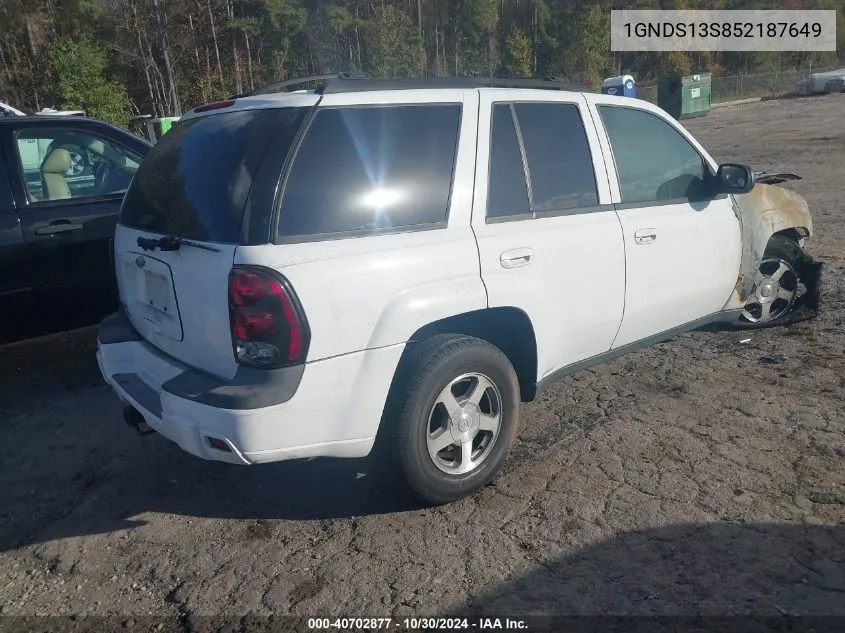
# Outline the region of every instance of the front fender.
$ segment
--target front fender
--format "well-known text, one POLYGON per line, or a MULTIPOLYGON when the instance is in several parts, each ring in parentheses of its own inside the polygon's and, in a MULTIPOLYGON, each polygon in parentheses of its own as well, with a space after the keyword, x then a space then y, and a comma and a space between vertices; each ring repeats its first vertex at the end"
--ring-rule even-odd
POLYGON ((742 227, 742 253, 741 264, 736 287, 723 310, 743 308, 757 280, 759 266, 770 239, 775 234, 788 229, 794 229, 807 236, 811 236, 813 232, 812 218, 806 200, 796 192, 774 185, 758 184, 748 193, 733 196, 735 210, 740 219, 742 227))

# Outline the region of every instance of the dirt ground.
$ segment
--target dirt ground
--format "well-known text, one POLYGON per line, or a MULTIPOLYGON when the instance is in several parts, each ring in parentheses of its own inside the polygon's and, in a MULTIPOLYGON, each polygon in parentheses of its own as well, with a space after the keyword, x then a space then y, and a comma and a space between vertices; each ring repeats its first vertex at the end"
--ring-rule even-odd
POLYGON ((122 423, 117 400, 101 382, 94 357, 94 329, 0 347, 0 610, 4 614, 110 614, 125 617, 265 614, 401 616, 471 612, 506 614, 845 615, 845 199, 845 98, 845 94, 720 108, 686 124, 720 161, 744 161, 761 170, 793 171, 805 179, 787 184, 809 199, 817 231, 807 250, 824 264, 821 316, 814 320, 764 332, 695 332, 564 380, 523 411, 523 429, 510 461, 496 483, 471 498, 436 510, 409 506, 373 475, 370 460, 287 463, 249 468, 206 462, 186 454, 159 436, 139 438, 122 423))

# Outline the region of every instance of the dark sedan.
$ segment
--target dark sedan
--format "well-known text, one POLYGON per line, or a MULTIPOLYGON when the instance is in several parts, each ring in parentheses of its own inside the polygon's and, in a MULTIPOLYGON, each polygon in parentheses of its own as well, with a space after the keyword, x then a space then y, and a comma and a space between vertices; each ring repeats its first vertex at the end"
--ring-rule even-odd
POLYGON ((88 325, 114 309, 117 298, 111 250, 111 243, 122 199, 150 143, 126 131, 90 118, 58 116, 0 116, 0 327, 0 343, 34 334, 88 325))

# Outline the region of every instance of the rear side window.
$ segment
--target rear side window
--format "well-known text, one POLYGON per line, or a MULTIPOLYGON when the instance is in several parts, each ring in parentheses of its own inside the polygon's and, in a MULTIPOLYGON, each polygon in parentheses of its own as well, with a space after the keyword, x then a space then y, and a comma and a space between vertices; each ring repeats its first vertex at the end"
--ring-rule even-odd
POLYGON ((524 145, 531 183, 532 210, 537 212, 550 211, 561 211, 598 206, 598 196, 592 158, 584 126, 577 106, 572 104, 552 103, 516 103, 515 109, 524 145))
POLYGON ((438 225, 446 220, 457 148, 461 110, 458 104, 328 108, 319 110, 306 133, 288 175, 282 201, 278 230, 279 238, 329 235, 438 225))
POLYGON ((525 177, 524 166, 510 105, 500 104, 493 107, 492 122, 487 217, 494 218, 528 214, 530 212, 528 192, 525 177))
POLYGON ((263 156, 272 138, 274 151, 288 152, 293 141, 308 112, 308 108, 284 108, 229 112, 206 116, 178 123, 156 143, 144 159, 124 199, 121 222, 125 225, 143 230, 199 240, 237 244, 247 199, 263 156))

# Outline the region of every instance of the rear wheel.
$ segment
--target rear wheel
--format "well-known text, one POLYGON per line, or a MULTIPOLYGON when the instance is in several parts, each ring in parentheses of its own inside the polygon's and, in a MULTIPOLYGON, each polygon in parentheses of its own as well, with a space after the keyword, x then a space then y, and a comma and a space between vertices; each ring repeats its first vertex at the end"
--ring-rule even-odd
POLYGON ((517 432, 520 401, 517 377, 509 359, 497 348, 484 340, 458 335, 440 335, 421 343, 411 351, 404 366, 404 379, 398 386, 401 391, 396 400, 392 417, 394 458, 408 485, 420 498, 432 503, 445 503, 465 497, 491 481, 506 458, 517 432))
POLYGON ((782 235, 775 235, 770 240, 758 269, 759 277, 743 310, 739 322, 740 326, 746 328, 758 328, 781 325, 787 322, 801 295, 806 291, 806 287, 799 274, 808 258, 794 241, 782 235))

